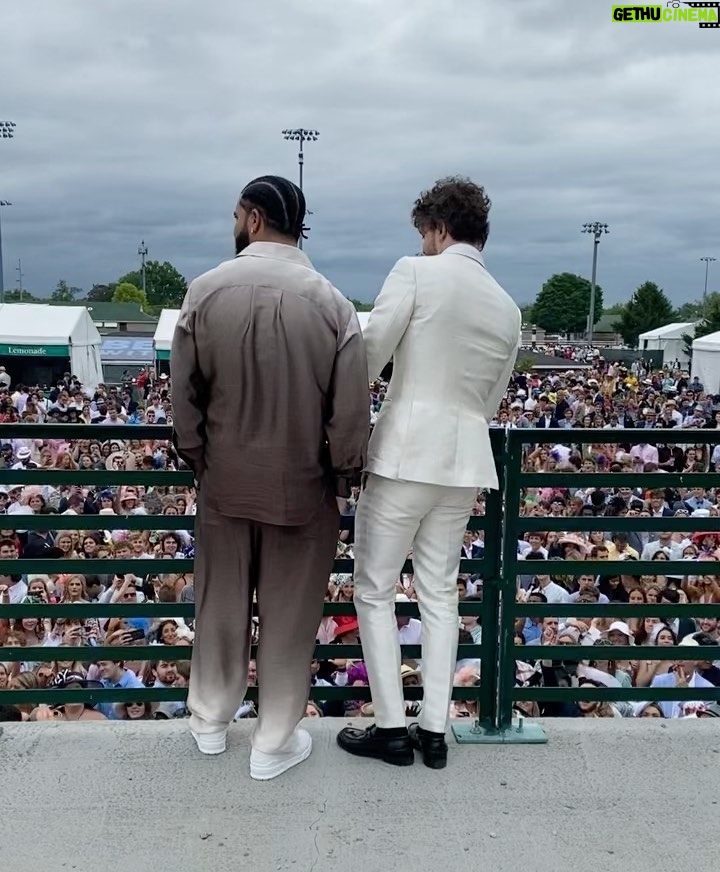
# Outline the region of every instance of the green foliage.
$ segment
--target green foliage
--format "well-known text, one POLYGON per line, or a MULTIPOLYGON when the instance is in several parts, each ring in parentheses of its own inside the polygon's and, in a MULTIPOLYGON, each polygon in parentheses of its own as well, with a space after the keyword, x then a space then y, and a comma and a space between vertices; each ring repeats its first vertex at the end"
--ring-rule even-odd
POLYGON ((350 301, 358 312, 368 312, 372 311, 373 307, 373 303, 367 303, 360 301, 356 299, 350 299, 350 301))
POLYGON ((88 293, 86 298, 88 302, 111 302, 113 297, 114 291, 117 286, 113 283, 109 284, 95 284, 88 293))
POLYGON ((522 373, 528 373, 532 371, 534 364, 534 360, 531 358, 526 356, 518 359, 515 368, 517 372, 522 373))
POLYGON ((139 304, 144 312, 148 306, 148 301, 145 293, 140 289, 134 285, 128 282, 121 282, 116 287, 112 297, 112 302, 117 303, 126 303, 130 302, 139 304))
MULTIPOLYGON (((180 308, 187 289, 187 283, 182 275, 169 262, 150 261, 146 262, 146 288, 147 300, 151 307, 160 308, 180 308)), ((129 283, 139 289, 143 288, 142 273, 139 269, 126 274, 118 280, 118 284, 129 283)))
POLYGON ((716 332, 720 332, 720 294, 716 293, 708 294, 705 316, 696 326, 694 335, 688 334, 683 334, 683 338, 686 351, 690 357, 692 353, 692 342, 694 338, 699 338, 716 332))
POLYGON ((28 303, 39 302, 30 292, 24 289, 14 289, 12 290, 5 290, 4 295, 4 299, 5 303, 28 303))
POLYGON ((82 289, 68 285, 65 280, 60 280, 51 295, 51 300, 55 302, 68 303, 74 302, 80 297, 82 297, 82 289))
MULTIPOLYGON (((532 316, 535 324, 550 333, 580 333, 586 330, 590 307, 591 284, 589 280, 574 274, 567 272, 551 276, 544 284, 533 306, 532 316)), ((603 296, 601 286, 595 286, 595 300, 594 323, 598 322, 603 312, 603 296)))
POLYGON ((643 333, 663 326, 673 322, 675 315, 674 308, 665 293, 654 282, 645 281, 633 294, 629 301, 622 309, 620 316, 613 325, 614 329, 621 335, 625 344, 632 348, 636 348, 638 344, 638 338, 643 333))
POLYGON ((702 301, 695 301, 691 302, 687 302, 678 307, 675 314, 675 320, 679 322, 688 322, 700 320, 702 318, 703 310, 703 306, 702 301))

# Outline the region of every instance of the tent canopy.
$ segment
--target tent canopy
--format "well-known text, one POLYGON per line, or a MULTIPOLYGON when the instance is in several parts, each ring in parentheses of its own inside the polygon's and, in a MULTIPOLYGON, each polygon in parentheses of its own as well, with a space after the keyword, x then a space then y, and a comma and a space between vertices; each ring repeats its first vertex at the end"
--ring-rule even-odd
POLYGON ((639 341, 648 340, 661 340, 682 339, 684 334, 693 334, 697 322, 675 322, 640 334, 639 341))
POLYGON ((692 348, 693 352, 700 351, 720 352, 720 332, 717 332, 695 339, 692 344, 692 348))
POLYGON ((5 352, 9 346, 29 346, 35 348, 45 348, 46 352, 51 349, 64 349, 64 357, 69 346, 79 347, 100 345, 101 337, 86 308, 79 306, 60 307, 41 304, 14 304, 0 305, 0 344, 5 352))
POLYGON ((154 334, 153 341, 156 356, 168 358, 171 350, 174 332, 180 315, 180 310, 176 309, 163 309, 160 315, 157 327, 154 334))

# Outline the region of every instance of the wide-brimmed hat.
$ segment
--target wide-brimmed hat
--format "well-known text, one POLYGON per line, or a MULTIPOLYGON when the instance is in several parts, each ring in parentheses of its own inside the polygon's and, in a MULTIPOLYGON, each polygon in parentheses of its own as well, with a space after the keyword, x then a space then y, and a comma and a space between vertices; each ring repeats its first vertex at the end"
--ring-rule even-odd
POLYGON ((350 615, 338 615, 333 618, 337 626, 335 633, 336 638, 351 633, 357 632, 359 628, 357 617, 350 615))

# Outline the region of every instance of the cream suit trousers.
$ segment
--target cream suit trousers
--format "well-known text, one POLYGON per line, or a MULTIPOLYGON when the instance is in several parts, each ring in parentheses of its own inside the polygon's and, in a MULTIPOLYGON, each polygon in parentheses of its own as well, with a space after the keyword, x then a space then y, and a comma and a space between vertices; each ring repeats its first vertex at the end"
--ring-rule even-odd
POLYGON ((463 537, 478 488, 448 487, 388 479, 371 473, 358 504, 355 527, 355 602, 377 726, 381 728, 399 728, 406 723, 403 687, 400 675, 401 657, 394 608, 397 582, 409 551, 413 548, 414 578, 422 620, 422 670, 424 700, 419 721, 424 730, 440 733, 446 732, 456 662, 459 629, 457 579, 463 537))

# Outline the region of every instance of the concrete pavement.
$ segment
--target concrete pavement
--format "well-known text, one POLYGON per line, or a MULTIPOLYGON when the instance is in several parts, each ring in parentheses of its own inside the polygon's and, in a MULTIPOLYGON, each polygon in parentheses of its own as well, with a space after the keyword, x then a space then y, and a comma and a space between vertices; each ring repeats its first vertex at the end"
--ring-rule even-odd
POLYGON ((459 746, 452 743, 449 768, 437 773, 417 764, 405 770, 345 756, 335 745, 335 735, 343 722, 316 719, 308 722, 316 747, 308 762, 272 783, 251 782, 248 772, 249 723, 233 726, 226 755, 203 759, 194 749, 183 722, 4 724, 0 736, 0 857, 7 872, 239 872, 475 872, 479 871, 572 872, 592 868, 608 872, 668 872, 683 868, 704 870, 718 867, 717 828, 720 815, 720 726, 715 719, 667 722, 652 720, 574 720, 545 722, 550 742, 543 746, 459 746))

